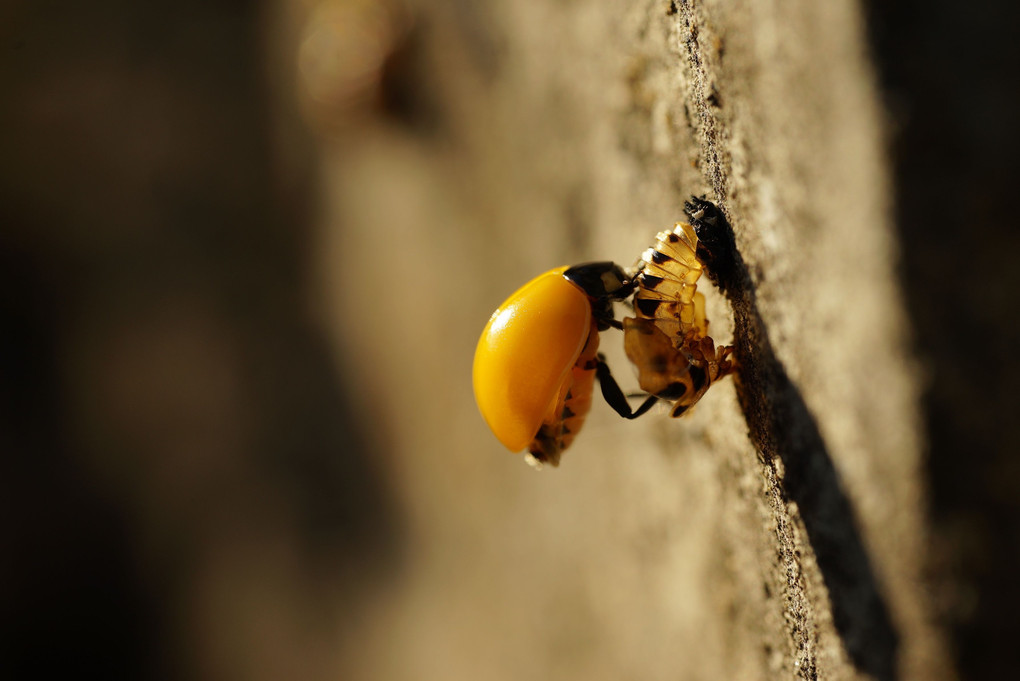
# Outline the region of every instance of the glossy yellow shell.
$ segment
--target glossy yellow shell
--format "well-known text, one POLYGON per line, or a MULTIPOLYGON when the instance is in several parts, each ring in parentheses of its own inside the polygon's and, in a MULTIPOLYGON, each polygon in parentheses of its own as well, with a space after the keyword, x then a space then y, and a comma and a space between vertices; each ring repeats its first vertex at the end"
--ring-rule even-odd
POLYGON ((473 370, 473 382, 476 401, 484 418, 498 439, 511 451, 522 451, 532 442, 546 418, 557 418, 556 411, 572 381, 572 370, 593 329, 591 303, 583 291, 562 276, 567 268, 561 267, 538 276, 513 294, 494 312, 484 329, 476 349, 473 370))

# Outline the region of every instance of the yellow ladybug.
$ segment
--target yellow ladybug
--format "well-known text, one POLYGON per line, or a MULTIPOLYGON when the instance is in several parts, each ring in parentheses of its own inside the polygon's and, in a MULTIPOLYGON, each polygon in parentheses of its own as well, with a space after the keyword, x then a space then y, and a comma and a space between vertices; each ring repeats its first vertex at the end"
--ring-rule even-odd
MULTIPOLYGON (((621 324, 613 318, 612 301, 628 297, 633 290, 632 281, 620 267, 610 261, 556 268, 535 278, 513 294, 493 314, 483 331, 476 350, 473 369, 474 392, 480 411, 497 438, 512 452, 527 448, 533 463, 558 465, 561 452, 569 446, 589 412, 596 373, 608 376, 608 369, 598 353, 599 331, 621 324)), ((625 397, 620 393, 624 408, 629 412, 625 397)))
POLYGON ((571 444, 589 412, 596 377, 607 404, 628 420, 644 414, 659 400, 672 402, 671 416, 679 416, 700 399, 711 384, 734 370, 731 347, 716 348, 708 332, 703 295, 695 290, 710 252, 699 245, 699 232, 714 228, 721 215, 712 203, 695 198, 685 206, 693 224, 678 223, 673 230, 659 233, 654 246, 645 252, 633 276, 611 261, 556 268, 537 277, 510 296, 491 316, 476 347, 473 370, 474 392, 480 411, 497 438, 511 451, 528 450, 530 463, 558 465, 561 453, 571 444), (639 385, 648 397, 633 411, 599 352, 599 332, 611 328, 623 329, 625 353, 638 369, 639 385), (625 300, 633 293, 635 317, 616 321, 612 303, 625 300))

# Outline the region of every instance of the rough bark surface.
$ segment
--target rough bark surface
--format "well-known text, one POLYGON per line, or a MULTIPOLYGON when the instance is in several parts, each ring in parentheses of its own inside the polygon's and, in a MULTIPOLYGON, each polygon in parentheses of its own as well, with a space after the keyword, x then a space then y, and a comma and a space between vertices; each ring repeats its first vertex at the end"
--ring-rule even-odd
MULTIPOLYGON (((413 304, 414 352, 447 360, 399 369, 385 384, 403 387, 379 399, 403 439, 393 461, 414 504, 419 548, 390 607, 377 612, 379 636, 366 649, 364 668, 388 677, 440 676, 621 678, 952 678, 952 671, 923 583, 927 547, 918 366, 911 360, 906 318, 895 272, 897 257, 881 104, 868 57, 861 9, 853 2, 787 5, 680 1, 608 7, 595 3, 500 3, 433 14, 422 25, 422 54, 440 65, 420 88, 405 131, 381 127, 331 157, 329 185, 343 188, 334 206, 344 224, 323 256, 341 308, 370 321, 381 300, 399 300, 414 290, 446 290, 413 304), (535 474, 501 451, 474 415, 467 380, 472 343, 488 311, 521 281, 559 262, 610 258, 629 264, 659 230, 676 222, 688 194, 704 194, 719 203, 732 223, 739 260, 724 297, 716 296, 712 310, 717 333, 733 339, 742 368, 737 380, 716 386, 694 413, 674 422, 659 413, 628 423, 597 407, 559 469, 535 474), (400 276, 373 279, 377 296, 363 297, 355 283, 370 278, 380 262, 359 260, 383 234, 390 235, 384 266, 400 276)), ((394 363, 382 329, 339 322, 337 332, 357 345, 373 375, 394 363)), ((603 341, 611 355, 620 338, 609 333, 603 341)))
MULTIPOLYGON (((1020 470, 1016 465, 1017 280, 1010 194, 1017 182, 1019 90, 997 79, 1019 64, 1011 14, 986 2, 966 15, 950 2, 644 0, 622 4, 593 0, 227 0, 19 2, 0 10, 0 306, 0 402, 3 658, 13 677, 60 676, 66 663, 100 678, 453 680, 870 679, 892 681, 1004 677, 1015 671, 1020 470), (741 367, 680 420, 657 411, 627 422, 598 401, 560 467, 536 472, 502 449, 478 415, 470 388, 473 347, 490 312, 526 279, 560 264, 611 259, 629 267, 694 194, 716 201, 732 226, 733 265, 705 290, 715 340, 734 344, 741 367)), ((626 390, 636 389, 617 331, 606 331, 601 345, 626 390)))

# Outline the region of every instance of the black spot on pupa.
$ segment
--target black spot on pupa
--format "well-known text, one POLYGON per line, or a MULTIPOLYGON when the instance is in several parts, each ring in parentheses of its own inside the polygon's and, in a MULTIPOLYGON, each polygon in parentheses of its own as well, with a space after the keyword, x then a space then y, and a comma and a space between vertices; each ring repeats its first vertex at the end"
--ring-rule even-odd
POLYGON ((648 273, 642 273, 639 277, 639 284, 641 288, 648 289, 655 289, 665 280, 661 277, 647 274, 648 273))
MULTIPOLYGON (((562 413, 562 418, 565 420, 575 416, 575 413, 571 410, 569 406, 565 406, 562 413)), ((563 432, 568 432, 565 427, 563 432)))
POLYGON ((692 364, 689 369, 689 373, 693 383, 693 387, 696 393, 704 387, 707 382, 707 374, 703 368, 692 364))
POLYGON ((660 265, 672 259, 665 254, 659 251, 653 250, 652 255, 652 263, 660 265))
POLYGON ((654 299, 637 299, 635 302, 635 306, 640 313, 649 317, 653 316, 662 301, 654 299))
POLYGON ((687 385, 682 382, 674 382, 658 393, 657 396, 666 400, 676 400, 683 396, 687 391, 687 385))

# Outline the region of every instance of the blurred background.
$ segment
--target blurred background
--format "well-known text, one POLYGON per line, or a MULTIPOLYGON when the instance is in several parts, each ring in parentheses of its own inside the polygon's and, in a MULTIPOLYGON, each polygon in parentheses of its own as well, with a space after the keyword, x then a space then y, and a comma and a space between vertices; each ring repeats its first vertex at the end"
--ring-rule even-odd
MULTIPOLYGON (((711 393, 688 424, 624 424, 600 404, 559 470, 536 473, 500 448, 474 409, 469 374, 476 336, 490 313, 516 286, 549 267, 589 259, 631 260, 679 216, 685 195, 708 191, 693 112, 678 93, 692 82, 674 3, 650 0, 625 8, 580 1, 354 0, 181 0, 170 2, 7 0, 0 9, 0 514, 3 637, 0 676, 21 680, 72 669, 108 678, 263 679, 779 678, 794 674, 761 564, 774 528, 747 542, 735 527, 763 525, 756 459, 730 383, 711 393), (687 479, 677 499, 656 485, 687 479)), ((862 287, 895 300, 869 343, 831 361, 838 375, 898 362, 913 399, 885 416, 899 422, 894 443, 922 463, 905 494, 923 522, 913 537, 923 549, 901 578, 881 559, 892 540, 875 540, 896 616, 911 656, 938 655, 901 668, 975 679, 1016 670, 1020 620, 1020 433, 1018 407, 1016 219, 1006 200, 1017 181, 1020 48, 1009 33, 1018 11, 987 0, 962 13, 949 3, 846 3, 813 19, 853 48, 820 61, 851 64, 878 116, 862 127, 882 171, 867 181, 891 220, 859 227, 879 274, 860 264, 862 287), (887 338, 904 339, 908 352, 870 363, 887 338)), ((826 41, 787 42, 781 15, 755 35, 726 22, 743 9, 696 3, 722 73, 770 86, 760 45, 811 63, 826 41)), ((841 436, 861 425, 827 426, 824 398, 816 406, 838 466, 841 436)), ((782 263, 791 242, 751 234, 749 243, 782 263)), ((733 175, 752 175, 738 151, 757 142, 732 129, 733 175)), ((791 376, 812 386, 812 364, 790 350, 791 376)), ((772 341, 805 333, 793 306, 772 341)), ((712 317, 724 340, 731 326, 718 299, 712 317)), ((835 679, 867 674, 830 659, 835 679)), ((817 364, 825 364, 825 336, 818 336, 817 364)), ((737 121, 765 115, 736 107, 737 121)), ((736 193, 734 211, 753 200, 736 193)))

